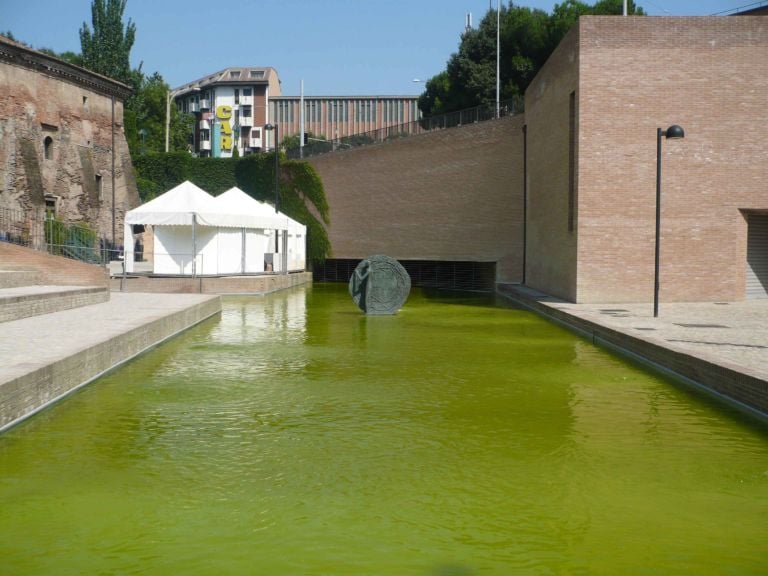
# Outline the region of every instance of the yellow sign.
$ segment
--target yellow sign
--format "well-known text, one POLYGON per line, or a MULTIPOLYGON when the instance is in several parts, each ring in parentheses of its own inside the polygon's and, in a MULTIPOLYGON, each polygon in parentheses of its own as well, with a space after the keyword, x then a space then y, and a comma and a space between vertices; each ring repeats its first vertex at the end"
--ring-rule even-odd
POLYGON ((228 151, 232 149, 232 129, 229 121, 232 115, 232 106, 223 105, 216 108, 216 117, 220 120, 221 130, 221 148, 228 151))

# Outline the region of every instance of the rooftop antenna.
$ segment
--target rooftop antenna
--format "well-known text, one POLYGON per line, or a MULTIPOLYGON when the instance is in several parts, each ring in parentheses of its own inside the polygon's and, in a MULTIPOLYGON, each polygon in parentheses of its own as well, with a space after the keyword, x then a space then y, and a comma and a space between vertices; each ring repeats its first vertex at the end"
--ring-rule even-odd
POLYGON ((465 31, 468 31, 472 29, 472 14, 467 12, 465 22, 465 31))

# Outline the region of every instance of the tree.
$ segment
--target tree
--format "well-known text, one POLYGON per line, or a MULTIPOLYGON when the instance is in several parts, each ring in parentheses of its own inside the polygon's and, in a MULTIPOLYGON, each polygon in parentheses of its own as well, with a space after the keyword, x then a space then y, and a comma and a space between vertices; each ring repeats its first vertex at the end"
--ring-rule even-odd
MULTIPOLYGON (((541 10, 515 6, 513 2, 500 6, 500 100, 513 100, 515 109, 521 107, 525 90, 565 35, 581 15, 622 14, 624 0, 598 0, 593 6, 577 0, 567 0, 554 6, 551 15, 541 10)), ((492 106, 496 97, 496 40, 497 18, 496 9, 490 9, 476 28, 465 31, 462 35, 458 51, 450 56, 445 70, 427 81, 424 92, 419 99, 419 107, 425 116, 455 111, 476 106, 492 106)), ((630 14, 644 15, 644 11, 629 0, 628 9, 630 14)))
POLYGON ((91 6, 93 31, 84 23, 80 30, 80 35, 83 63, 86 68, 98 73, 128 84, 135 79, 132 75, 129 60, 130 52, 134 43, 136 30, 135 24, 129 19, 128 24, 123 28, 123 14, 128 0, 93 0, 91 6))
MULTIPOLYGON (((125 132, 132 158, 136 158, 141 154, 165 152, 166 99, 170 88, 161 75, 156 72, 147 78, 139 72, 138 86, 125 109, 125 132), (144 131, 143 138, 140 131, 144 131)), ((171 116, 169 139, 170 151, 187 151, 188 136, 193 130, 194 119, 192 115, 181 113, 173 103, 170 108, 171 116)))
POLYGON ((79 66, 83 66, 83 60, 81 55, 77 53, 71 51, 67 51, 59 53, 50 48, 40 48, 39 51, 43 53, 60 59, 72 64, 79 66))

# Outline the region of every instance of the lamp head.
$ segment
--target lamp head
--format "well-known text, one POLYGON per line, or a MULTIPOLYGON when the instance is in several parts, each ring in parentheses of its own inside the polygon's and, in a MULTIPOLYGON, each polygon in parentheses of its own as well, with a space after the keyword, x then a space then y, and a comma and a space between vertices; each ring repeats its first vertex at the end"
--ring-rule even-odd
POLYGON ((270 131, 274 129, 274 126, 271 124, 266 124, 264 127, 265 130, 270 131))
POLYGON ((679 139, 684 138, 684 131, 682 127, 678 125, 671 125, 664 133, 666 139, 679 139))

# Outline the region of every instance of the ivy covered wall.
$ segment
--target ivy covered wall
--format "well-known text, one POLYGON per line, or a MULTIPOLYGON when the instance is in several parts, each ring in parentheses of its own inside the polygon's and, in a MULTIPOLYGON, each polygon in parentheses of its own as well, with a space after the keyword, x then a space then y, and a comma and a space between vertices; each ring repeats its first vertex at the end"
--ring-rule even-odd
MULTIPOLYGON (((148 201, 181 183, 188 180, 214 196, 236 186, 257 200, 274 204, 275 161, 273 154, 248 155, 242 158, 196 158, 185 152, 142 155, 134 160, 137 182, 142 203, 148 201)), ((282 156, 279 163, 280 183, 280 211, 307 226, 308 239, 307 256, 312 263, 322 263, 330 253, 330 244, 325 226, 329 221, 329 209, 322 182, 314 168, 306 162, 294 160, 286 160, 282 156)))

